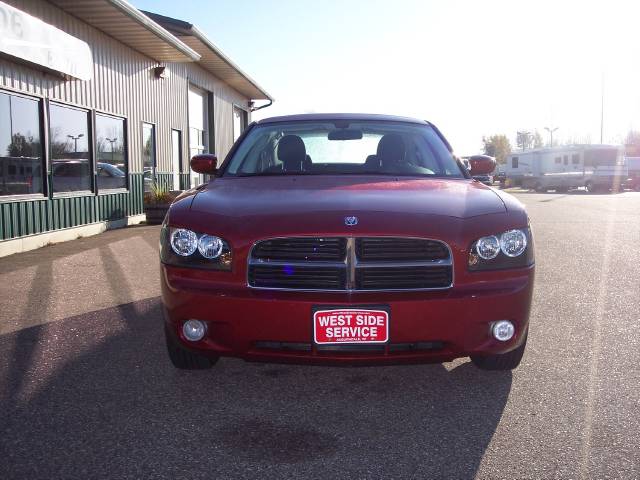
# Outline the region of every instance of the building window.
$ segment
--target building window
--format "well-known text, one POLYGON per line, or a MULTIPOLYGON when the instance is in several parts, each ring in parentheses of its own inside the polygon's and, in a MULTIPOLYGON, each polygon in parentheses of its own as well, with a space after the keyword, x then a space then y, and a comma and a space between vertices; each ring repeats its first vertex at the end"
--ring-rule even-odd
POLYGON ((0 93, 0 196, 27 194, 37 194, 43 192, 43 169, 42 146, 40 131, 41 122, 40 101, 4 93, 0 93))
POLYGON ((240 108, 234 105, 233 113, 234 117, 233 118, 233 134, 234 142, 237 140, 247 126, 247 112, 240 108))
POLYGON ((518 167, 518 157, 516 156, 517 157, 512 157, 512 168, 517 169, 518 167))
POLYGON ((113 117, 101 114, 96 114, 95 128, 96 132, 97 178, 97 183, 98 189, 109 189, 126 188, 126 174, 128 170, 127 154, 125 132, 125 119, 113 117))
POLYGON ((143 165, 144 187, 144 191, 149 191, 155 177, 156 159, 155 128, 153 124, 143 123, 143 165))
POLYGON ((52 185, 54 193, 84 191, 91 191, 91 182, 92 172, 89 147, 90 143, 89 132, 89 112, 75 108, 52 104, 49 109, 50 115, 50 146, 52 166, 52 185))
POLYGON ((580 155, 578 154, 573 154, 571 158, 572 158, 572 164, 579 164, 580 162, 580 155))
POLYGON ((555 163, 557 164, 561 164, 562 160, 562 158, 560 157, 555 157, 555 163))

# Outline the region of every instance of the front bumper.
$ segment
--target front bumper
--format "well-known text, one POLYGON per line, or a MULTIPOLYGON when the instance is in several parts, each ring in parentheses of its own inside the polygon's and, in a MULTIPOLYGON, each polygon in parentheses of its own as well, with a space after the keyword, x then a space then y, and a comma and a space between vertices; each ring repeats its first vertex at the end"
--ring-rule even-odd
POLYGON ((205 355, 237 357, 252 361, 333 364, 414 363, 447 361, 466 356, 505 353, 521 345, 527 331, 533 286, 534 267, 505 271, 482 273, 478 281, 443 291, 419 292, 324 293, 295 291, 268 291, 219 284, 185 277, 184 269, 162 265, 162 293, 167 331, 178 339, 186 348, 205 355), (313 342, 312 307, 321 305, 342 306, 373 305, 389 305, 390 310, 389 343, 382 346, 332 349, 318 348, 313 342), (189 342, 182 337, 181 326, 187 319, 199 319, 207 323, 207 335, 199 342, 189 342), (516 335, 508 342, 498 342, 490 334, 490 323, 503 319, 512 321, 516 328, 516 335))

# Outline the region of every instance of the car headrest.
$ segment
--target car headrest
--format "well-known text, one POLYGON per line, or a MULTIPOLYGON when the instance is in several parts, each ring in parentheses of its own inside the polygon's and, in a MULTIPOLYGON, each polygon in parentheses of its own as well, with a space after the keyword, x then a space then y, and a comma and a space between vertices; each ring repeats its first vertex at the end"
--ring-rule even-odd
POLYGON ((302 171, 302 166, 306 158, 306 149, 303 141, 298 135, 285 135, 280 140, 278 144, 277 153, 278 158, 283 162, 283 171, 302 171))
POLYGON ((404 160, 406 149, 404 141, 399 134, 386 134, 379 141, 377 149, 377 156, 383 166, 402 162, 404 160))
POLYGON ((368 171, 375 171, 379 170, 380 166, 380 160, 377 155, 370 155, 366 158, 365 165, 365 170, 368 171))

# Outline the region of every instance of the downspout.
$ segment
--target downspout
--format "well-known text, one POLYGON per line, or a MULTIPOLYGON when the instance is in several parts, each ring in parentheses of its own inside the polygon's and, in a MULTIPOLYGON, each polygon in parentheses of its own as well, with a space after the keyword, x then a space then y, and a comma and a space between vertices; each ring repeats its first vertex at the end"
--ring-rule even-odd
POLYGON ((267 104, 257 107, 250 107, 250 112, 254 112, 261 109, 266 108, 272 105, 273 103, 273 99, 269 99, 269 101, 267 104))

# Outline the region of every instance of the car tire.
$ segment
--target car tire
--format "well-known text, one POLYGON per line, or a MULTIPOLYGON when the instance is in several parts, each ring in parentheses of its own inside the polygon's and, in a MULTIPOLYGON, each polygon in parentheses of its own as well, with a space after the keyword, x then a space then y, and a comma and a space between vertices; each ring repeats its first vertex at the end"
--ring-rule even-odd
POLYGON ((184 370, 196 370, 209 369, 217 362, 218 358, 216 357, 212 358, 194 353, 184 348, 179 342, 173 333, 169 331, 169 327, 165 327, 165 335, 168 354, 172 363, 176 368, 184 370))
POLYGON ((593 182, 589 181, 587 182, 586 182, 585 186, 588 193, 596 193, 596 188, 593 182))
POLYGON ((546 188, 543 188, 541 184, 540 183, 536 183, 534 187, 534 190, 539 193, 543 193, 546 192, 546 188))
POLYGON ((470 356, 471 360, 475 366, 483 370, 496 371, 512 370, 518 367, 524 354, 527 342, 528 332, 527 332, 522 344, 512 351, 502 354, 478 356, 470 356))

